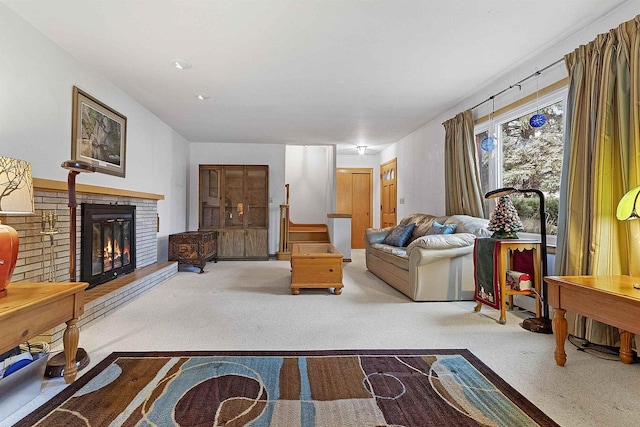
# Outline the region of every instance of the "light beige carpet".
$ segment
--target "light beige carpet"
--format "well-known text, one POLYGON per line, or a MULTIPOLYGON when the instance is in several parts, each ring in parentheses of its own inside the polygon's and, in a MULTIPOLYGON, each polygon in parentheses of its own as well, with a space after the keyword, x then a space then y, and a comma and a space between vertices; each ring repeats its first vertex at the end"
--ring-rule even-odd
MULTIPOLYGON (((203 274, 185 270, 113 314, 81 330, 80 345, 89 352, 93 366, 113 351, 264 350, 293 350, 467 348, 501 377, 559 424, 565 426, 605 426, 640 425, 640 364, 629 365, 597 358, 579 351, 567 342, 568 359, 565 368, 557 367, 553 358, 554 336, 528 332, 517 325, 528 313, 507 313, 507 325, 497 324, 498 312, 484 306, 481 313, 473 313, 474 302, 414 303, 365 270, 363 250, 353 250, 352 263, 344 264, 344 291, 339 297, 322 290, 303 290, 300 295, 292 296, 289 291, 290 271, 288 261, 248 261, 208 263, 203 274)), ((61 379, 47 381, 41 395, 5 421, 5 425, 11 425, 65 387, 61 379)))

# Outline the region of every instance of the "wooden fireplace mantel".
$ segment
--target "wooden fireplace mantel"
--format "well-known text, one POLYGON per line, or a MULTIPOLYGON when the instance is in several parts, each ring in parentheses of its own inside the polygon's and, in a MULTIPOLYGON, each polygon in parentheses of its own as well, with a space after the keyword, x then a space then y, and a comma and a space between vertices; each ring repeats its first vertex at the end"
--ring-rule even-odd
MULTIPOLYGON (((164 200, 164 195, 120 189, 83 184, 76 184, 76 193, 106 195, 155 200, 164 200)), ((40 178, 33 178, 33 185, 35 190, 43 190, 63 192, 67 192, 67 182, 40 178)))

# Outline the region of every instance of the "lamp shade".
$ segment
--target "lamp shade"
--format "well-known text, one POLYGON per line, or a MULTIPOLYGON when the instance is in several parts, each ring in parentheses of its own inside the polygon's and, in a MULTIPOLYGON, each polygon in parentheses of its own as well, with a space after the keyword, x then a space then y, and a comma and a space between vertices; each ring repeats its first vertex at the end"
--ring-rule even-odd
POLYGON ((637 206, 638 200, 640 193, 640 186, 634 188, 625 194, 621 199, 618 204, 617 209, 616 216, 618 220, 627 220, 636 219, 640 218, 640 215, 638 215, 637 206))
POLYGON ((0 214, 4 215, 19 214, 32 214, 34 211, 34 206, 33 189, 31 167, 30 163, 25 161, 8 157, 0 156, 0 214))
MULTIPOLYGON (((30 163, 22 160, 0 156, 0 215, 32 214, 34 210, 33 187, 30 163)), ((0 297, 6 296, 7 292, 6 288, 12 276, 17 259, 19 244, 18 233, 12 227, 0 223, 0 297)))
POLYGON ((509 195, 515 192, 518 192, 519 190, 513 187, 503 187, 505 188, 501 188, 494 190, 490 191, 485 194, 485 198, 490 199, 497 198, 509 195))

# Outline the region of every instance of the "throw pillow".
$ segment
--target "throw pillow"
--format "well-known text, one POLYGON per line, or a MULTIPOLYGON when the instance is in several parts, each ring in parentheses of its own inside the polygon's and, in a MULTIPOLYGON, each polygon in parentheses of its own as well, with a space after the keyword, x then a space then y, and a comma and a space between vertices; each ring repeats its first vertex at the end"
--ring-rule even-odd
POLYGON ((413 222, 409 224, 396 226, 387 236, 381 243, 385 244, 398 247, 403 247, 406 245, 410 238, 415 225, 413 222))
POLYGON ((455 232, 457 225, 455 224, 442 225, 436 221, 435 220, 431 227, 427 232, 426 235, 448 234, 452 234, 455 232))

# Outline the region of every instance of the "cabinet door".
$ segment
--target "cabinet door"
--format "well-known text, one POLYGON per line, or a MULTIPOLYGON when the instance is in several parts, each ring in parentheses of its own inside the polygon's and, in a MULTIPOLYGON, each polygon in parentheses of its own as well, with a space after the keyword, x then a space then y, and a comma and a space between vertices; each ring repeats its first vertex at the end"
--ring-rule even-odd
POLYGON ((241 258, 245 256, 245 250, 244 245, 245 243, 244 230, 226 230, 218 230, 218 258, 241 258))
POLYGON ((245 231, 245 254, 247 257, 258 258, 268 258, 268 230, 264 229, 249 229, 245 231))
POLYGON ((217 166, 200 165, 199 174, 199 230, 208 230, 220 228, 221 209, 220 205, 221 193, 221 168, 217 166))
POLYGON ((225 166, 223 170, 224 180, 224 228, 244 228, 244 223, 245 210, 244 201, 244 166, 225 166))
POLYGON ((268 166, 246 166, 245 227, 248 228, 261 228, 268 227, 268 166))

